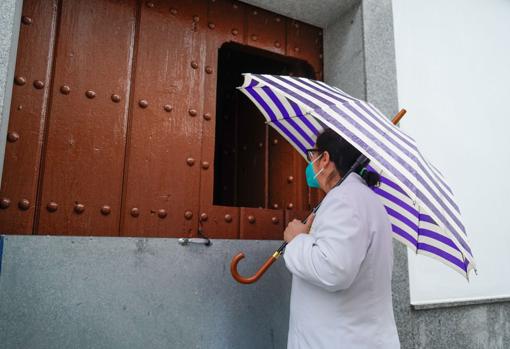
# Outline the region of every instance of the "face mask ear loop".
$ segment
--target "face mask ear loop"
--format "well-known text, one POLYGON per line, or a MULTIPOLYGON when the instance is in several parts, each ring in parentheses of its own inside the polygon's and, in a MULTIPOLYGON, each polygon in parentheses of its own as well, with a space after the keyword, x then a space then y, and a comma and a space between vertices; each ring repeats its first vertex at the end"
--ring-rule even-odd
POLYGON ((322 152, 319 156, 312 161, 311 162, 312 164, 318 160, 322 157, 323 153, 322 152))
MULTIPOLYGON (((316 161, 321 158, 324 153, 321 153, 317 158, 312 161, 312 164, 316 161)), ((315 179, 324 169, 323 167, 320 171, 315 174, 313 178, 315 179)))
POLYGON ((317 171, 317 175, 316 173, 313 178, 315 179, 324 169, 323 167, 318 173, 317 171))

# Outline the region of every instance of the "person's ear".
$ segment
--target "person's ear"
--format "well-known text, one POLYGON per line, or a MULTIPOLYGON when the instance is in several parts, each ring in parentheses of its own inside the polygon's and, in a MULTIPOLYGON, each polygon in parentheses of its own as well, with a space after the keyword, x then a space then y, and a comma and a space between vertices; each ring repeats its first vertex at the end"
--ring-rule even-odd
POLYGON ((325 167, 329 164, 330 160, 330 155, 328 151, 324 151, 322 158, 321 157, 320 161, 322 165, 321 167, 325 167))

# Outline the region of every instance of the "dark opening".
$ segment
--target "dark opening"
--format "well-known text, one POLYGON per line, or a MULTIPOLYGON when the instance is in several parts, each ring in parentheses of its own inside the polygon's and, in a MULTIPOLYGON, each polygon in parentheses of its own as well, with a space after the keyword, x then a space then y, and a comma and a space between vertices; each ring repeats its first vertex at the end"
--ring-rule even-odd
POLYGON ((258 49, 233 43, 226 43, 219 49, 217 90, 214 186, 213 205, 252 207, 268 207, 268 197, 269 165, 271 160, 268 154, 268 137, 269 127, 265 123, 262 115, 249 99, 236 89, 243 81, 242 73, 251 73, 300 76, 314 78, 313 68, 304 61, 258 49))

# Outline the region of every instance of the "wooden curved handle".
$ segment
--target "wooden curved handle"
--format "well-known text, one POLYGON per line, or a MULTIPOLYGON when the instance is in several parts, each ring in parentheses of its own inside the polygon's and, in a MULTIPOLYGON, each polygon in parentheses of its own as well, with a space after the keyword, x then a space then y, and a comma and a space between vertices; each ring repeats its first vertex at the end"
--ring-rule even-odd
POLYGON ((405 109, 401 109, 394 117, 392 120, 392 123, 395 125, 397 125, 404 115, 405 115, 407 111, 405 109))
POLYGON ((244 277, 239 274, 237 270, 237 266, 240 260, 244 259, 245 257, 244 253, 240 252, 232 258, 231 265, 231 273, 234 279, 240 283, 245 284, 250 284, 256 282, 266 271, 277 259, 278 254, 277 252, 267 259, 265 263, 261 267, 253 276, 249 277, 244 277))

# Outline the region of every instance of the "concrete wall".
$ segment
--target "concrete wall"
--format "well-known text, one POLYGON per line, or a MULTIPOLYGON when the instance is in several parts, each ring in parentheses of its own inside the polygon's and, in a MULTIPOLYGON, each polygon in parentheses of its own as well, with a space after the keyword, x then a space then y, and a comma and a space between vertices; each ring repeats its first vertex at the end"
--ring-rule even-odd
MULTIPOLYGON (((8 236, 5 240, 0 278, 0 342, 2 348, 164 348, 285 348, 288 315, 290 276, 280 260, 259 283, 249 286, 238 285, 231 279, 228 268, 231 256, 239 250, 249 251, 249 259, 242 262, 242 271, 249 273, 257 267, 279 243, 274 241, 215 240, 212 247, 178 245, 176 239, 157 239, 20 236, 8 236)), ((398 112, 391 0, 364 0, 353 4, 343 15, 325 24, 325 66, 326 80, 357 96, 366 98, 390 116, 398 112)), ((510 307, 508 303, 413 311, 410 305, 406 248, 395 241, 395 260, 393 280, 394 307, 402 348, 510 348, 510 307)), ((288 13, 275 2, 258 0, 257 5, 282 13, 288 13)), ((12 60, 0 62, 0 72, 14 69, 12 60)), ((305 7, 309 2, 299 0, 296 6, 305 7)), ((16 18, 14 6, 9 9, 12 18, 16 18)), ((315 13, 304 8, 299 14, 315 13)), ((319 23, 320 19, 309 18, 311 23, 319 23)))
MULTIPOLYGON (((239 250, 248 252, 248 258, 240 263, 240 272, 250 275, 279 243, 275 241, 254 241, 214 240, 212 247, 196 246, 180 246, 175 239, 98 238, 78 237, 5 236, 0 278, 0 342, 2 348, 273 348, 285 348, 288 323, 290 276, 282 262, 277 262, 258 283, 248 286, 236 284, 231 277, 228 267, 231 257, 239 250)), ((405 248, 395 242, 394 305, 402 348, 509 348, 510 328, 508 304, 494 304, 414 311, 409 306, 408 281, 405 248)))
POLYGON ((160 239, 21 236, 6 236, 4 240, 3 260, 0 278, 0 347, 4 349, 25 348, 108 348, 219 348, 285 348, 288 328, 288 313, 290 290, 290 276, 283 262, 276 263, 259 282, 252 285, 241 285, 232 279, 229 268, 231 257, 239 251, 245 251, 248 257, 239 263, 239 272, 247 275, 253 273, 281 243, 276 241, 214 240, 212 246, 195 245, 181 246, 176 239, 160 239))
POLYGON ((341 16, 324 28, 324 72, 325 82, 339 88, 357 98, 366 99, 366 84, 365 57, 363 41, 363 25, 361 3, 356 3, 341 16))

